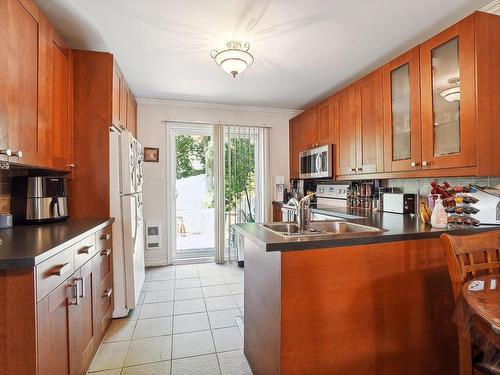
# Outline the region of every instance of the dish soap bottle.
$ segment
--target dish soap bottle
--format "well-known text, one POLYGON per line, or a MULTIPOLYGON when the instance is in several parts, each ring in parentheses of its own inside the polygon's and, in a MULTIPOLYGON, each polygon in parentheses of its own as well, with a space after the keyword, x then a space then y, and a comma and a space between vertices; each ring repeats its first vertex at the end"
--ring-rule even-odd
POLYGON ((437 228, 446 228, 448 224, 448 219, 446 211, 444 208, 440 193, 439 195, 438 193, 434 208, 432 212, 431 219, 431 223, 432 227, 437 228))

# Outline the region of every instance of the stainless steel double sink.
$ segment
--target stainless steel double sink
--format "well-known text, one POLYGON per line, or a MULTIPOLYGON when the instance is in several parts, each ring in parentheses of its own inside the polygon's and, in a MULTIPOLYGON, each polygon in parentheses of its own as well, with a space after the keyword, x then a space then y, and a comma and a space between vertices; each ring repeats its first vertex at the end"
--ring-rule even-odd
POLYGON ((310 230, 306 232, 300 232, 297 224, 293 223, 279 223, 259 224, 264 228, 274 233, 284 237, 292 237, 296 238, 305 237, 326 236, 346 234, 371 233, 383 232, 385 230, 374 227, 350 222, 344 221, 319 221, 310 223, 310 230))

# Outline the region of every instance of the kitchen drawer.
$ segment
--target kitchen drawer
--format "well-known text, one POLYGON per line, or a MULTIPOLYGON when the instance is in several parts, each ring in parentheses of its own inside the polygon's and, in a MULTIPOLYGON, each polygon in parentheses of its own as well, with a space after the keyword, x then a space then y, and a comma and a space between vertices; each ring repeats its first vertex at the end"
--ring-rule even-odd
POLYGON ((97 299, 98 313, 98 317, 104 316, 108 310, 112 305, 113 291, 113 276, 110 271, 103 279, 99 284, 98 293, 96 297, 97 299))
POLYGON ((96 240, 97 250, 100 251, 107 248, 112 248, 112 228, 111 226, 107 226, 99 231, 96 235, 96 240))
POLYGON ((96 252, 95 234, 92 234, 81 241, 74 245, 75 263, 75 269, 80 268, 84 264, 91 259, 96 252))
POLYGON ((104 248, 93 258, 92 262, 97 264, 95 266, 99 276, 99 281, 101 281, 111 272, 112 266, 112 248, 104 248))
POLYGON ((71 246, 58 254, 37 265, 36 269, 37 279, 37 301, 40 301, 59 285, 63 282, 75 271, 74 252, 74 246, 71 246))

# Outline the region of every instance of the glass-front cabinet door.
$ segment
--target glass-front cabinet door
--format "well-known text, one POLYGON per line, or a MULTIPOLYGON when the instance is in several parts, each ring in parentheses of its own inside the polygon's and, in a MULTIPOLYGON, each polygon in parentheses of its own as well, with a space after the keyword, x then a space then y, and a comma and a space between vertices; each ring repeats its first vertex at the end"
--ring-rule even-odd
POLYGON ((419 47, 416 47, 385 65, 383 69, 384 123, 384 155, 385 171, 409 171, 421 169, 421 132, 420 109, 420 86, 419 63, 419 47))
POLYGON ((421 45, 420 54, 420 60, 422 96, 422 169, 432 169, 475 166, 477 158, 476 153, 476 135, 474 73, 474 26, 473 17, 469 17, 439 34, 421 45))

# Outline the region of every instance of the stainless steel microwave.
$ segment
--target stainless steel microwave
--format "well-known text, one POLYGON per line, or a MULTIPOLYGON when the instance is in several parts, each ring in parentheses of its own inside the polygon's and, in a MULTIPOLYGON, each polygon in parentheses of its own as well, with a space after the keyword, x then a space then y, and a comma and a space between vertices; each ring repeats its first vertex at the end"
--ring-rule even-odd
POLYGON ((333 147, 330 143, 329 145, 325 145, 306 150, 299 153, 299 176, 301 179, 316 178, 333 178, 333 147))

